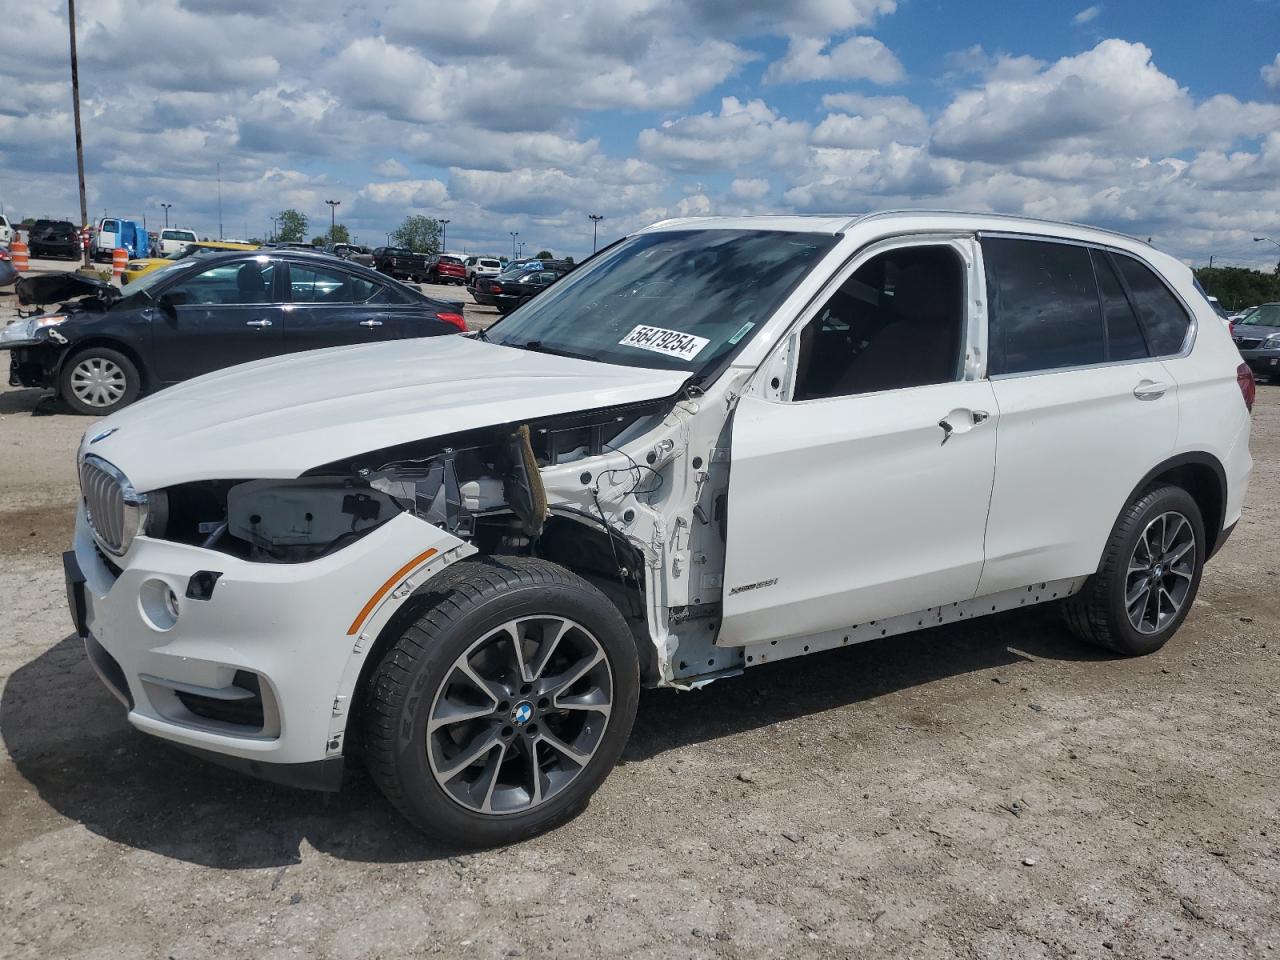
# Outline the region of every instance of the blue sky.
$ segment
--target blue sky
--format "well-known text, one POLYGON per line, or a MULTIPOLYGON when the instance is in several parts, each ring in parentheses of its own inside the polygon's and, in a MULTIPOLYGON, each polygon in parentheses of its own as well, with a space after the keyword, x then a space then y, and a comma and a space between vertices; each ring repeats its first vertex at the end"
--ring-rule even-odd
MULTIPOLYGON (((339 216, 364 243, 376 244, 409 213, 450 219, 450 247, 509 252, 512 229, 533 247, 580 255, 591 248, 589 213, 603 213, 602 240, 668 216, 865 210, 901 206, 996 210, 1092 222, 1146 236, 1187 260, 1263 264, 1274 261, 1251 236, 1280 234, 1280 0, 1204 3, 952 3, 929 0, 619 0, 606 3, 470 0, 442 18, 407 0, 99 0, 81 5, 79 30, 91 214, 161 217, 160 202, 173 202, 175 218, 207 235, 218 233, 215 164, 223 164, 223 234, 263 234, 273 211, 293 206, 308 214, 317 232, 328 222, 324 199, 340 199, 339 216)), ((0 201, 8 213, 73 215, 77 209, 64 8, 32 8, 23 29, 0 33, 0 201)))

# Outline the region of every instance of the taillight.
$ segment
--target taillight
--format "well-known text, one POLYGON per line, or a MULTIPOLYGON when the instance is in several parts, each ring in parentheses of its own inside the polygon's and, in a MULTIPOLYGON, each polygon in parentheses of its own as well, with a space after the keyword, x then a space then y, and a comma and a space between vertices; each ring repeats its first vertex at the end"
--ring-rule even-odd
POLYGON ((489 292, 494 293, 501 293, 503 289, 499 283, 491 282, 489 288, 489 292))
POLYGON ((1237 368, 1237 383, 1247 408, 1251 413, 1256 397, 1256 382, 1252 371, 1247 363, 1241 363, 1237 368))
POLYGON ((452 325, 456 327, 461 331, 465 332, 467 329, 464 316, 461 314, 449 312, 436 313, 436 318, 441 321, 452 325))
POLYGON ((1229 319, 1228 324, 1229 335, 1234 335, 1235 322, 1229 319))

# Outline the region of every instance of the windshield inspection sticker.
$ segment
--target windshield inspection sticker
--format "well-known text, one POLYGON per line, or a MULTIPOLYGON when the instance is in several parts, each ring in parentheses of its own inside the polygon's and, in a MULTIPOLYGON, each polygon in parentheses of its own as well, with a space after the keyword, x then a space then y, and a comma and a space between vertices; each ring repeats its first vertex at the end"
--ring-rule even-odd
POLYGON ((625 345, 690 361, 704 348, 710 343, 708 339, 677 331, 637 324, 619 343, 625 345))

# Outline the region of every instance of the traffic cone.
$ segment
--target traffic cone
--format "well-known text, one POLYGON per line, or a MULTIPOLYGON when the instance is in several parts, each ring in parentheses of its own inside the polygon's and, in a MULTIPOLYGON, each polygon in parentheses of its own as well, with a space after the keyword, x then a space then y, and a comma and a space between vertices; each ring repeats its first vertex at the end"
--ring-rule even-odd
POLYGON ((128 263, 128 253, 126 249, 122 248, 116 248, 113 250, 112 267, 113 277, 117 280, 121 278, 128 263))
POLYGON ((12 241, 10 246, 11 262, 16 272, 27 272, 29 269, 29 251, 26 242, 18 237, 12 241))

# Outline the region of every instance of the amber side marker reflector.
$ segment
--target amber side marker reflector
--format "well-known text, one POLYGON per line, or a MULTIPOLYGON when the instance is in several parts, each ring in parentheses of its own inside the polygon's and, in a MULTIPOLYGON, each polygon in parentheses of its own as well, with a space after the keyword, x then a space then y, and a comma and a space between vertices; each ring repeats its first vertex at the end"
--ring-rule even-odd
POLYGON ((411 571, 422 563, 438 553, 438 549, 432 548, 419 555, 407 563, 389 578, 370 598, 353 621, 348 631, 348 635, 356 634, 367 617, 387 593, 392 589, 411 571))

